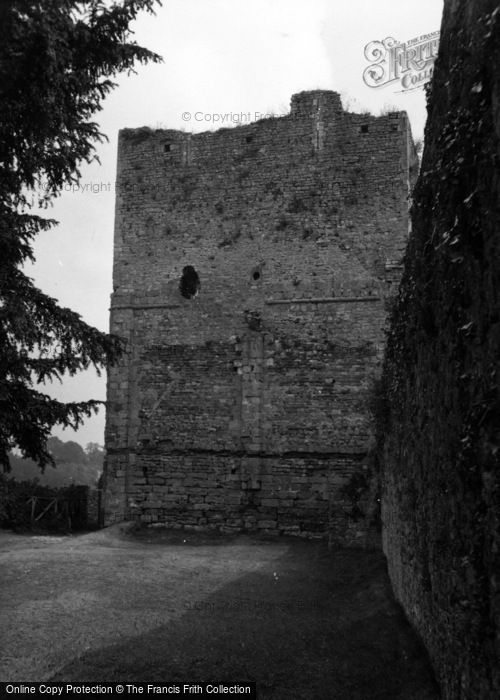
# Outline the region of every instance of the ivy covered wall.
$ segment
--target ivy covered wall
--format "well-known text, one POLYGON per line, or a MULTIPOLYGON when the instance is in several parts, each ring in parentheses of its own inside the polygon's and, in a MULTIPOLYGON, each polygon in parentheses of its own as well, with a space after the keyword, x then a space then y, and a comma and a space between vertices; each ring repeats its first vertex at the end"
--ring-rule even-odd
POLYGON ((379 448, 383 464, 382 514, 384 546, 395 593, 427 645, 446 699, 487 699, 500 697, 500 519, 499 515, 500 397, 500 70, 500 3, 496 0, 445 0, 440 51, 428 100, 428 118, 422 167, 414 195, 413 229, 406 255, 404 272, 388 342, 384 380, 388 409, 379 448))

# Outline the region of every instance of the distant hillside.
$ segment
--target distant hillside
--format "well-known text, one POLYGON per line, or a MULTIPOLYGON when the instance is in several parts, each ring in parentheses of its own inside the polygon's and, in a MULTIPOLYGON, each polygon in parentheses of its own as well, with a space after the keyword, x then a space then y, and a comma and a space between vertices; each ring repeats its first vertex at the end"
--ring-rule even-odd
POLYGON ((61 487, 71 485, 86 485, 95 487, 103 469, 104 448, 95 443, 89 443, 84 450, 80 444, 73 441, 65 442, 56 437, 51 437, 48 441, 49 450, 56 463, 56 467, 47 466, 43 474, 38 465, 31 460, 12 455, 10 456, 11 470, 10 475, 17 481, 30 481, 36 478, 42 486, 61 487))

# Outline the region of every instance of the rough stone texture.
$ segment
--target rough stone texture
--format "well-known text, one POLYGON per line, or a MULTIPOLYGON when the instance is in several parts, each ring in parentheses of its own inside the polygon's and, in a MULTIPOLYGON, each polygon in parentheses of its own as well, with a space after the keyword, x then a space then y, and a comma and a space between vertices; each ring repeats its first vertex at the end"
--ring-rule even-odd
POLYGON ((367 401, 375 378, 379 377, 388 305, 399 277, 399 266, 408 235, 408 194, 417 163, 406 113, 394 113, 379 117, 344 112, 338 93, 319 91, 293 95, 289 116, 264 120, 246 126, 194 135, 172 130, 128 129, 120 131, 117 185, 114 279, 110 329, 130 342, 124 363, 109 372, 108 395, 105 523, 129 517, 154 525, 231 530, 246 529, 320 537, 329 534, 334 542, 369 544, 377 538, 361 519, 356 495, 346 488, 355 474, 369 472, 367 454, 373 434, 367 401), (193 266, 202 284, 196 297, 184 298, 179 287, 185 266, 193 266))
POLYGON ((88 488, 87 497, 87 525, 92 528, 101 526, 100 518, 101 504, 102 493, 101 489, 92 488, 88 488))
POLYGON ((421 173, 416 189, 413 227, 395 317, 388 343, 386 381, 390 409, 386 424, 383 506, 382 510, 384 547, 395 592, 428 648, 446 699, 495 700, 500 697, 500 603, 499 433, 500 283, 500 5, 498 1, 446 0, 439 55, 433 80, 421 173))

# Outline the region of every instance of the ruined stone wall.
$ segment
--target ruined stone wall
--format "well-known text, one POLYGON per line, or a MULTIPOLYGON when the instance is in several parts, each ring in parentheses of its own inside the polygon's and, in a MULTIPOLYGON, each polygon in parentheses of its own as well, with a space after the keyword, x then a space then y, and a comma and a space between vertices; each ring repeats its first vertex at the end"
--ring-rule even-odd
POLYGON ((369 537, 344 489, 353 474, 367 469, 366 456, 372 433, 367 397, 380 370, 387 305, 408 234, 408 187, 416 165, 408 121, 404 112, 378 117, 345 113, 337 93, 318 91, 294 95, 290 115, 235 128, 193 135, 177 131, 140 129, 120 131, 117 190, 114 280, 110 330, 130 340, 128 354, 121 366, 110 371, 108 389, 106 500, 106 522, 125 517, 159 525, 248 529, 322 536, 329 532, 334 540, 366 542, 369 537), (185 267, 193 266, 202 285, 194 299, 182 296, 179 284, 185 267))
POLYGON ((384 451, 383 539, 394 591, 428 647, 445 699, 490 700, 500 698, 500 508, 500 444, 500 236, 500 2, 492 1, 445 0, 440 49, 432 86, 421 175, 416 188, 413 227, 399 299, 389 341, 385 376, 389 403, 384 451))

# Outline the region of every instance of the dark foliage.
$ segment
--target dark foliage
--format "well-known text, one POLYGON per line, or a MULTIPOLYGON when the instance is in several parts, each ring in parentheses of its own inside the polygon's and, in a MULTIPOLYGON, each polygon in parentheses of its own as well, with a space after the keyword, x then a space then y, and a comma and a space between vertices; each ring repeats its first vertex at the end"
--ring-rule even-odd
POLYGON ((85 528, 87 524, 87 509, 88 487, 80 485, 71 485, 57 488, 41 485, 38 480, 24 481, 20 482, 0 473, 0 527, 12 529, 19 531, 67 531, 85 528), (52 504, 55 498, 58 503, 57 511, 52 504), (37 500, 33 511, 33 499, 37 500))
POLYGON ((48 207, 64 185, 78 181, 80 163, 95 161, 95 144, 105 138, 92 118, 101 108, 101 101, 115 85, 110 78, 122 71, 132 71, 135 62, 161 61, 160 57, 129 40, 129 24, 142 9, 152 13, 155 0, 127 0, 110 6, 99 0, 4 0, 0 5, 0 464, 9 470, 9 452, 15 447, 42 467, 53 460, 45 444, 55 424, 77 428, 85 416, 90 416, 101 402, 61 403, 40 390, 44 383, 94 366, 97 370, 118 359, 122 350, 121 341, 86 324, 77 313, 65 308, 39 290, 21 269, 25 262, 34 260, 33 241, 36 235, 53 227, 57 222, 33 212, 48 207))
POLYGON ((50 437, 47 441, 47 448, 53 460, 54 464, 40 473, 40 468, 33 460, 23 458, 14 454, 9 454, 9 459, 11 468, 10 475, 16 481, 37 481, 40 485, 60 488, 73 484, 95 487, 103 471, 104 449, 95 443, 89 443, 84 450, 79 444, 73 441, 64 442, 57 437, 50 437))

